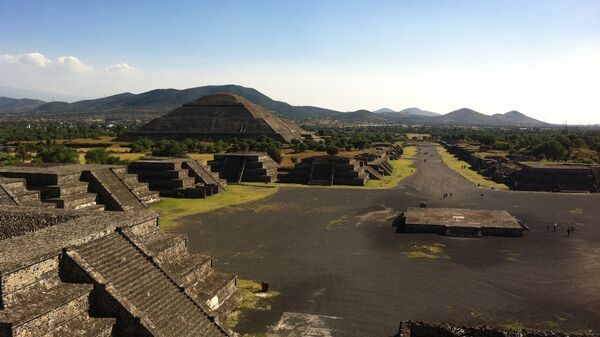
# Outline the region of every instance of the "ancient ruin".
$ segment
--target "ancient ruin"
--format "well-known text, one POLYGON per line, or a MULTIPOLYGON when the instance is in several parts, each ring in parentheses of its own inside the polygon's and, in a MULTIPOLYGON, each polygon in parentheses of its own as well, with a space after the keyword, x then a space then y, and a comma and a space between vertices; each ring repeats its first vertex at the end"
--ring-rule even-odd
POLYGON ((600 166, 596 165, 569 164, 530 162, 521 162, 517 171, 512 174, 508 185, 513 189, 518 190, 541 191, 570 192, 600 192, 600 166))
POLYGON ((355 157, 365 169, 368 173, 370 179, 382 180, 384 176, 388 176, 392 174, 393 170, 393 165, 389 162, 390 158, 388 151, 383 149, 379 149, 374 153, 363 153, 355 156, 355 157))
POLYGON ((212 171, 218 173, 221 179, 236 183, 243 182, 273 182, 277 176, 278 164, 265 153, 261 152, 242 152, 238 153, 215 154, 214 159, 208 162, 212 171))
POLYGON ((159 231, 157 214, 145 211, 115 212, 76 211, 24 206, 3 206, 0 210, 0 260, 0 337, 141 336, 231 336, 235 335, 222 324, 219 317, 236 301, 236 276, 216 271, 212 267, 212 256, 188 253, 186 238, 180 235, 165 234, 159 231))
POLYGON ((327 156, 317 156, 305 158, 299 163, 296 164, 293 169, 286 173, 279 175, 279 182, 286 183, 294 183, 314 185, 347 185, 362 186, 366 185, 369 179, 369 174, 364 166, 356 159, 337 156, 325 155, 327 156))
POLYGON ((128 173, 126 166, 114 165, 53 164, 42 164, 38 165, 12 166, 0 167, 0 176, 3 180, 0 190, 0 199, 7 199, 2 194, 8 195, 17 205, 49 205, 64 209, 75 210, 83 209, 90 210, 107 210, 116 211, 143 210, 149 205, 159 201, 158 193, 149 190, 147 184, 139 182, 136 175, 128 173), (12 183, 8 183, 7 178, 18 179, 12 183))
POLYGON ((227 183, 226 179, 219 179, 219 172, 212 172, 210 167, 204 165, 199 161, 186 158, 147 157, 136 161, 128 165, 128 172, 136 175, 141 182, 147 183, 151 190, 160 192, 160 196, 194 198, 202 198, 216 194, 225 190, 227 183))
POLYGON ((302 140, 302 134, 308 133, 294 123, 279 116, 239 96, 227 93, 222 93, 204 96, 195 101, 187 103, 167 114, 151 121, 135 132, 127 133, 120 137, 121 140, 130 140, 145 137, 153 139, 184 139, 188 138, 203 139, 210 139, 253 138, 263 135, 288 143, 295 139, 302 140))
POLYGON ((529 330, 528 329, 514 330, 505 328, 482 326, 474 326, 456 325, 441 323, 423 322, 401 321, 398 333, 393 337, 436 337, 440 336, 449 337, 506 337, 511 336, 534 337, 598 337, 598 334, 563 333, 561 332, 529 330))
POLYGON ((524 226, 514 217, 505 211, 491 210, 481 210, 450 208, 432 208, 420 207, 422 208, 410 207, 393 222, 398 232, 409 233, 435 233, 450 236, 472 237, 491 236, 501 236, 518 237, 523 236, 524 226))

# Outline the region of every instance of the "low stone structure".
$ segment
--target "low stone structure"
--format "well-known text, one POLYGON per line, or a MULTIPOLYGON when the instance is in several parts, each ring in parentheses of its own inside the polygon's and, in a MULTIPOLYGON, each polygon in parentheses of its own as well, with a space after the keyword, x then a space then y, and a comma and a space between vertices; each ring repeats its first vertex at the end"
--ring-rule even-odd
MULTIPOLYGON (((124 211, 145 209, 147 205, 159 201, 158 193, 150 191, 147 184, 139 182, 136 175, 128 174, 125 166, 113 165, 50 164, 42 164, 38 165, 10 166, 0 167, 0 177, 18 179, 25 184, 29 192, 13 193, 18 205, 40 205, 37 200, 41 200, 41 205, 50 205, 59 208, 75 210, 79 209, 124 211)), ((17 183, 7 185, 6 183, 2 186, 17 185, 17 183)), ((5 187, 3 192, 9 191, 5 187)))
POLYGON ((369 174, 359 161, 353 158, 325 155, 327 156, 317 156, 305 158, 286 174, 279 175, 279 182, 286 183, 294 183, 314 185, 349 185, 362 186, 366 185, 369 179, 369 174))
POLYGON ((261 136, 267 136, 283 142, 289 143, 293 140, 303 140, 302 134, 307 133, 293 122, 285 119, 239 96, 227 93, 222 93, 204 96, 194 101, 187 103, 167 114, 151 121, 134 132, 127 133, 119 137, 120 140, 131 140, 143 137, 155 139, 184 139, 188 138, 201 139, 255 138, 261 136))
POLYGON ((600 192, 600 165, 566 164, 556 163, 522 162, 518 164, 519 169, 510 176, 509 185, 512 189, 518 190, 539 191, 570 192, 600 192))
POLYGON ((216 271, 212 267, 212 256, 188 253, 186 238, 179 235, 166 234, 159 231, 157 214, 145 211, 109 212, 74 211, 22 206, 3 206, 0 210, 0 230, 8 223, 14 224, 10 237, 0 241, 0 337, 109 336, 119 337, 140 336, 233 336, 234 333, 221 324, 219 316, 237 300, 236 276, 216 271), (33 227, 29 226, 31 222, 41 224, 33 227))
POLYGON ((213 172, 218 172, 221 179, 225 179, 229 182, 237 183, 242 182, 273 182, 277 176, 278 164, 264 152, 239 152, 237 153, 214 154, 214 159, 207 162, 213 172))
POLYGON ((25 179, 0 177, 0 205, 38 206, 45 206, 52 207, 53 204, 42 203, 39 191, 27 190, 25 179))
POLYGON ((389 162, 390 158, 387 150, 382 149, 378 149, 375 153, 364 153, 354 156, 366 170, 368 172, 371 179, 382 180, 384 176, 388 176, 392 174, 393 170, 393 165, 389 162))
POLYGON ((187 158, 176 158, 151 157, 138 160, 128 165, 128 172, 136 175, 141 182, 147 183, 151 190, 160 192, 160 196, 195 198, 203 198, 224 191, 227 185, 227 181, 219 178, 219 172, 212 172, 210 167, 203 165, 199 161, 187 158))
POLYGON ((594 334, 567 333, 554 331, 543 331, 523 329, 521 330, 515 330, 495 327, 481 326, 476 326, 454 325, 442 323, 423 322, 401 321, 398 333, 393 337, 517 337, 515 336, 524 337, 599 337, 600 335, 594 334))
POLYGON ((523 235, 524 228, 518 220, 505 211, 491 210, 481 210, 450 208, 432 208, 420 207, 422 208, 410 207, 393 222, 398 232, 411 233, 436 233, 449 236, 474 237, 489 236, 500 236, 519 237, 523 235))

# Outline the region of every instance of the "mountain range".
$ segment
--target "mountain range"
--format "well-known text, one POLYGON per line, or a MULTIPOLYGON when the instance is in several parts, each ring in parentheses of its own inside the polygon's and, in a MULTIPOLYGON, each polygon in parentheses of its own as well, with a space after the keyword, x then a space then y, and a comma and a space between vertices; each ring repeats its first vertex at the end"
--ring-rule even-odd
POLYGON ((254 103, 285 117, 301 121, 325 119, 356 124, 390 124, 394 123, 407 124, 478 126, 502 126, 525 127, 548 126, 547 124, 527 116, 517 111, 511 111, 504 114, 486 115, 470 109, 462 108, 443 115, 415 108, 408 108, 400 111, 384 108, 375 111, 361 110, 350 112, 344 112, 313 106, 293 106, 285 102, 274 100, 254 89, 236 85, 218 85, 192 88, 182 90, 172 89, 157 89, 139 94, 123 93, 102 98, 78 101, 72 103, 62 102, 46 102, 39 100, 0 97, 0 114, 24 117, 61 118, 78 117, 101 118, 116 118, 120 115, 134 116, 138 119, 147 119, 168 112, 181 105, 205 95, 227 92, 242 96, 254 103))

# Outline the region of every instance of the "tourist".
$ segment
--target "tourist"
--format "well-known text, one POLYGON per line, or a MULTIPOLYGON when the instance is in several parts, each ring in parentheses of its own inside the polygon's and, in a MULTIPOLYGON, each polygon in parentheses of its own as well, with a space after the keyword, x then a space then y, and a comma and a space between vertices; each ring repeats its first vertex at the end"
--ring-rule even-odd
POLYGON ((571 236, 575 235, 574 234, 575 229, 573 225, 571 228, 571 236))
POLYGON ((555 221, 553 228, 553 232, 556 232, 557 228, 557 224, 555 221))
POLYGON ((567 230, 567 237, 571 236, 571 227, 568 227, 567 230))
POLYGON ((550 225, 548 222, 547 227, 547 232, 550 232, 550 225))

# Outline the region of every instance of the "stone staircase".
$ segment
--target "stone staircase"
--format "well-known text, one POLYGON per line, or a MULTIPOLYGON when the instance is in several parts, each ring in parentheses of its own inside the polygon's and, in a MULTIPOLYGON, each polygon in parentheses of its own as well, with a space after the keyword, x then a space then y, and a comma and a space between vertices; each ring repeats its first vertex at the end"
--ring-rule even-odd
POLYGON ((240 152, 236 153, 215 154, 214 159, 208 162, 213 172, 218 172, 221 178, 225 179, 229 182, 271 182, 275 180, 277 176, 278 164, 265 153, 259 152, 240 152))
POLYGON ((139 210, 143 210, 145 207, 138 198, 114 171, 107 167, 106 169, 102 169, 86 171, 83 172, 82 179, 88 182, 88 188, 96 192, 108 209, 122 211, 139 210))
POLYGON ((27 190, 25 179, 19 178, 6 178, 0 177, 0 204, 26 206, 43 206, 52 207, 54 204, 42 203, 39 191, 27 190))
POLYGON ((131 163, 128 168, 128 172, 137 174, 140 180, 148 184, 150 189, 155 191, 159 191, 160 195, 171 197, 202 198, 224 191, 226 182, 218 178, 218 174, 212 172, 193 159, 172 158, 150 157, 131 163))
POLYGON ((158 231, 154 231, 142 236, 130 236, 147 255, 151 256, 172 279, 180 286, 189 290, 188 294, 197 301, 205 304, 213 312, 217 310, 227 302, 235 299, 237 276, 232 274, 217 271, 212 268, 212 256, 200 254, 190 254, 187 249, 187 238, 183 235, 171 234, 158 231))
POLYGON ((142 182, 140 181, 138 175, 127 173, 127 167, 123 166, 124 167, 115 167, 111 168, 112 172, 119 177, 119 178, 128 188, 136 197, 140 202, 146 206, 153 204, 160 201, 159 197, 159 193, 150 190, 148 183, 142 182))
POLYGON ((58 258, 39 262, 26 268, 2 274, 3 286, 1 290, 0 315, 0 337, 100 337, 106 337, 113 336, 112 331, 116 321, 112 318, 93 318, 89 316, 90 299, 92 295, 93 285, 89 284, 63 283, 59 278, 58 265, 58 258), (19 283, 14 282, 18 279, 19 283))
MULTIPOLYGON (((228 336, 228 332, 223 329, 216 321, 203 310, 202 305, 194 300, 188 293, 188 289, 178 285, 169 275, 165 273, 154 259, 143 252, 124 232, 116 232, 90 242, 67 251, 67 255, 85 271, 96 283, 103 285, 108 294, 130 313, 139 320, 139 324, 152 336, 182 336, 228 336)), ((182 247, 176 246, 170 249, 174 251, 182 247)), ((130 232, 128 236, 135 236, 130 232)))

